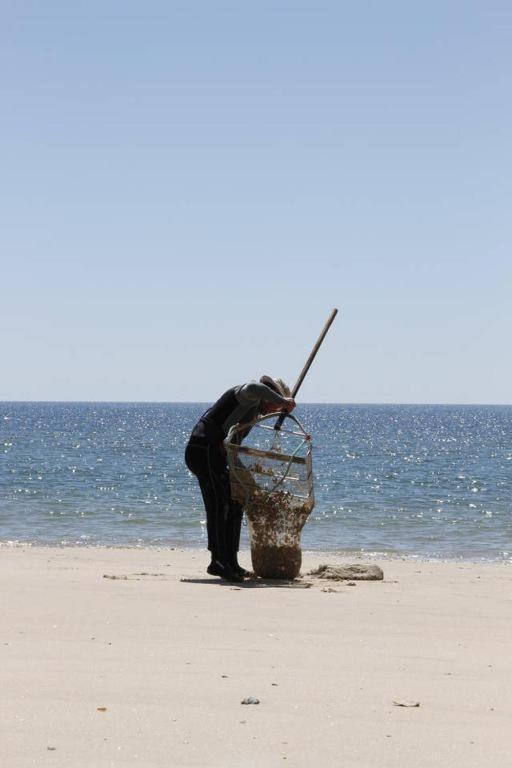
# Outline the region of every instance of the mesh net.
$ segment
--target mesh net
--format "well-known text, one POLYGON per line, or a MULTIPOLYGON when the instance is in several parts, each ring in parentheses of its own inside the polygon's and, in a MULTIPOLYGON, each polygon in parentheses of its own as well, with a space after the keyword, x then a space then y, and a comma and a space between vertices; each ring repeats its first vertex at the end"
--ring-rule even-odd
POLYGON ((230 433, 226 442, 232 497, 243 506, 248 519, 253 567, 256 574, 263 577, 293 579, 298 575, 301 562, 300 533, 314 506, 311 439, 295 416, 287 415, 279 432, 274 429, 276 414, 262 417, 253 424, 247 436, 247 428, 235 427, 230 433))
POLYGON ((311 439, 295 416, 287 415, 280 431, 274 429, 276 414, 262 417, 252 425, 251 431, 244 443, 240 444, 246 430, 240 427, 234 428, 228 436, 226 447, 228 459, 232 497, 244 507, 248 519, 254 561, 254 551, 272 548, 290 548, 296 550, 299 546, 301 530, 314 506, 311 439))
POLYGON ((241 444, 246 428, 236 427, 229 433, 226 445, 230 475, 232 497, 248 509, 261 499, 274 500, 276 504, 294 508, 306 506, 310 512, 314 505, 311 439, 295 417, 288 415, 279 431, 274 430, 275 414, 262 417, 252 425, 250 433, 241 444))

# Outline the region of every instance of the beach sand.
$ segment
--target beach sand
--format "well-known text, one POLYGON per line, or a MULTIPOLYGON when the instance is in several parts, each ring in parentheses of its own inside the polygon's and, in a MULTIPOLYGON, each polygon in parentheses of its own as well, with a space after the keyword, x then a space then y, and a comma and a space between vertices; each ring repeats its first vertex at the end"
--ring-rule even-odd
MULTIPOLYGON (((206 575, 207 553, 201 550, 4 547, 0 547, 1 605, 0 646, 0 762, 5 768, 59 766, 70 768, 204 766, 209 768, 338 767, 500 768, 512 765, 512 567, 505 564, 378 559, 386 577, 381 582, 331 583, 305 577, 295 584, 227 584, 206 575), (253 696, 260 704, 241 705, 242 699, 253 696), (420 706, 396 706, 395 702, 420 706)), ((302 573, 322 563, 362 562, 351 557, 306 553, 302 573)), ((241 562, 249 566, 249 553, 242 553, 241 562)))

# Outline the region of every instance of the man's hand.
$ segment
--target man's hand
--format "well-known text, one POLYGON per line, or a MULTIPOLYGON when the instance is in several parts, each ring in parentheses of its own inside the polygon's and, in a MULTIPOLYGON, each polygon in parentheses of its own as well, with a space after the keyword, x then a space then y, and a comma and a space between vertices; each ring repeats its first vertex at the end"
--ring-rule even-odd
POLYGON ((292 398, 286 398, 286 403, 284 407, 287 413, 291 413, 291 411, 295 408, 296 404, 294 399, 292 398))

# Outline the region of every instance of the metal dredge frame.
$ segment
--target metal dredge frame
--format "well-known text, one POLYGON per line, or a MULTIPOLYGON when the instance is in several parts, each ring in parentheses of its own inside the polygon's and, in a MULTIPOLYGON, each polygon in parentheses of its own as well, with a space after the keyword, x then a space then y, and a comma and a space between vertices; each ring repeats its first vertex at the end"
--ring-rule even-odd
POLYGON ((279 432, 275 432, 275 428, 263 422, 277 418, 275 413, 261 416, 249 424, 237 425, 230 430, 225 444, 227 455, 233 496, 238 499, 244 498, 247 504, 256 489, 261 490, 271 494, 278 490, 287 492, 293 505, 308 505, 312 511, 315 504, 313 482, 312 457, 312 442, 310 436, 295 416, 286 413, 284 424, 289 418, 299 429, 286 429, 281 427, 279 432), (272 450, 264 450, 233 442, 240 433, 244 433, 249 426, 269 430, 276 433, 272 450), (292 453, 283 453, 278 444, 280 435, 294 435, 301 439, 292 453), (256 462, 245 464, 242 457, 252 457, 270 465, 270 471, 256 462), (269 485, 261 481, 264 477, 268 482, 272 477, 276 477, 276 482, 269 485), (272 463, 276 463, 278 467, 276 474, 272 469, 272 463), (285 464, 284 471, 280 468, 285 464))

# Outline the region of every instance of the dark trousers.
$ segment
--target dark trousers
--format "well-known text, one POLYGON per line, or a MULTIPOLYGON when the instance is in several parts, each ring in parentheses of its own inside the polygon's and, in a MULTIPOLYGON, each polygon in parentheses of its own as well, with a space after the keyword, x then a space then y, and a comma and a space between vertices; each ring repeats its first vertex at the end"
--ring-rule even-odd
POLYGON ((208 549, 212 552, 212 556, 224 563, 232 564, 236 562, 236 556, 238 552, 243 511, 240 505, 232 500, 230 490, 229 473, 226 461, 226 454, 222 443, 210 443, 206 441, 190 439, 185 452, 185 461, 190 471, 197 477, 204 503, 206 514, 208 541, 208 549))

